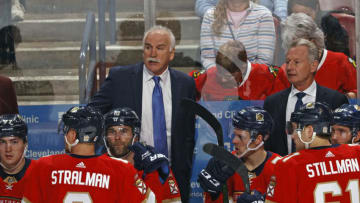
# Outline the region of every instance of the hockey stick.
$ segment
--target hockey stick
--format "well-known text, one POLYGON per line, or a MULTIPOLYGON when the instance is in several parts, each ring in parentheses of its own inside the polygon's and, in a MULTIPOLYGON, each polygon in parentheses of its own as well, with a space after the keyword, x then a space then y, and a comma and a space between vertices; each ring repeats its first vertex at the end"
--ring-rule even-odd
POLYGON ((192 100, 185 98, 183 100, 182 98, 181 104, 184 108, 193 113, 199 116, 207 123, 208 123, 215 132, 219 146, 224 147, 223 134, 222 127, 220 123, 215 117, 212 113, 211 113, 204 107, 192 100))
MULTIPOLYGON (((218 144, 220 147, 224 147, 223 134, 222 127, 220 123, 211 112, 210 112, 205 108, 199 104, 192 100, 185 98, 181 100, 181 104, 179 104, 189 111, 192 112, 200 117, 207 123, 208 123, 215 132, 217 138, 218 144)), ((222 192, 223 194, 223 201, 224 203, 228 203, 229 202, 228 197, 228 191, 227 186, 228 185, 224 184, 222 192)))
POLYGON ((250 185, 248 175, 248 171, 246 167, 243 162, 228 151, 226 150, 222 147, 220 147, 215 144, 211 143, 208 143, 203 146, 203 151, 212 156, 216 159, 223 161, 231 168, 234 170, 240 175, 243 182, 244 183, 245 191, 246 192, 250 194, 250 185))

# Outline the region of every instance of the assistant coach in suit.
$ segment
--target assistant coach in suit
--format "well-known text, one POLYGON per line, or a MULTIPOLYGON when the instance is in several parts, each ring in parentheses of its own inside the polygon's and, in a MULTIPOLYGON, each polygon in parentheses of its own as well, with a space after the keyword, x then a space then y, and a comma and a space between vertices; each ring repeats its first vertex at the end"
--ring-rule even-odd
POLYGON ((187 202, 189 197, 192 162, 192 157, 195 143, 194 136, 195 127, 194 122, 195 118, 193 114, 186 112, 181 109, 180 103, 181 99, 186 98, 195 100, 195 83, 192 78, 181 72, 172 69, 168 66, 170 61, 173 60, 175 52, 175 38, 172 32, 167 28, 160 26, 155 26, 145 33, 143 41, 143 56, 144 62, 133 65, 115 67, 111 68, 108 76, 100 89, 92 99, 89 105, 97 107, 104 113, 108 112, 111 109, 121 107, 128 107, 134 110, 141 118, 141 131, 140 140, 144 141, 148 144, 157 147, 154 141, 155 133, 153 133, 153 118, 152 95, 156 85, 155 76, 160 76, 160 85, 162 90, 166 124, 167 147, 171 165, 175 178, 179 185, 182 201, 187 202))
POLYGON ((298 39, 292 43, 286 55, 286 73, 288 80, 293 85, 289 88, 267 97, 264 102, 264 109, 270 113, 275 123, 273 130, 269 138, 265 144, 265 148, 270 151, 277 153, 283 156, 288 154, 294 151, 291 136, 286 134, 286 122, 290 120, 290 115, 294 110, 299 98, 303 104, 310 102, 320 102, 327 103, 333 110, 345 103, 348 103, 347 97, 338 92, 316 84, 314 79, 319 62, 318 61, 318 49, 313 43, 305 39, 298 39))
POLYGON ((5 114, 17 114, 18 112, 18 107, 16 95, 14 87, 10 78, 4 76, 0 76, 0 115, 5 114))

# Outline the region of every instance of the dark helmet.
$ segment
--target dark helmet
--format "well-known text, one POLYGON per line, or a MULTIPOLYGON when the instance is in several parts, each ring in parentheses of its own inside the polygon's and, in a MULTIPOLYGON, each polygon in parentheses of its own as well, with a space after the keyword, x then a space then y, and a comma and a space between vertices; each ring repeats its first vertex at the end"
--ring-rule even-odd
POLYGON ((76 132, 76 137, 80 143, 91 143, 95 142, 102 133, 103 125, 103 117, 101 113, 95 109, 89 106, 76 106, 69 109, 62 117, 62 121, 64 125, 63 130, 66 135, 69 129, 74 129, 76 132))
POLYGON ((139 136, 140 134, 140 128, 141 124, 140 120, 137 115, 132 109, 126 107, 124 108, 117 108, 112 110, 106 114, 105 115, 105 130, 112 126, 118 126, 123 125, 128 126, 132 128, 133 134, 139 136))
POLYGON ((20 115, 16 114, 5 114, 0 116, 0 137, 16 136, 17 137, 22 138, 26 143, 27 139, 27 131, 28 133, 27 125, 20 115))
POLYGON ((333 120, 334 124, 336 124, 344 126, 349 127, 352 133, 352 136, 356 136, 358 131, 360 130, 360 106, 356 105, 344 104, 343 105, 335 110, 333 114, 333 120))
POLYGON ((262 108, 253 106, 249 106, 237 112, 236 113, 233 117, 232 121, 233 127, 249 131, 252 139, 256 139, 257 135, 262 134, 263 136, 268 135, 271 133, 273 125, 273 120, 270 114, 262 108))
POLYGON ((300 110, 294 111, 291 115, 290 122, 294 122, 298 124, 298 129, 301 129, 306 126, 309 125, 313 126, 315 132, 319 135, 321 134, 330 135, 331 131, 330 128, 333 122, 333 116, 332 111, 329 107, 328 105, 318 102, 310 102, 303 105, 298 109, 300 110))

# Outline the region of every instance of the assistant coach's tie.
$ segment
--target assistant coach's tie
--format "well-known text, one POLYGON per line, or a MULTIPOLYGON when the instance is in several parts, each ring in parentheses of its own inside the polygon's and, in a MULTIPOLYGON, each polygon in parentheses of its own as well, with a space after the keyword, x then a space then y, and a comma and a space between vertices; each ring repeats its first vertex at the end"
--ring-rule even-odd
POLYGON ((167 139, 166 130, 165 114, 164 109, 163 97, 162 90, 160 84, 160 79, 162 79, 158 76, 154 76, 153 79, 155 83, 155 84, 152 96, 152 101, 153 123, 153 127, 154 145, 155 149, 159 152, 167 156, 168 157, 167 139))
MULTIPOLYGON (((294 111, 296 111, 300 109, 301 105, 303 105, 302 98, 307 94, 303 92, 299 92, 295 94, 297 97, 297 101, 295 105, 294 111)), ((295 143, 292 140, 292 153, 296 151, 295 143)))

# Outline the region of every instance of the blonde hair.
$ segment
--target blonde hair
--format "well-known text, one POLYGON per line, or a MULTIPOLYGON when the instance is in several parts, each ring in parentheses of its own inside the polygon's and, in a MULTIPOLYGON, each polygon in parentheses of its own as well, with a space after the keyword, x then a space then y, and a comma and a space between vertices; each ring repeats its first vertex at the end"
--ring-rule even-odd
POLYGON ((227 0, 219 0, 219 1, 216 6, 214 12, 214 19, 215 19, 212 25, 212 29, 216 36, 218 36, 221 34, 221 30, 223 26, 227 23, 227 10, 226 12, 227 4, 227 0))

